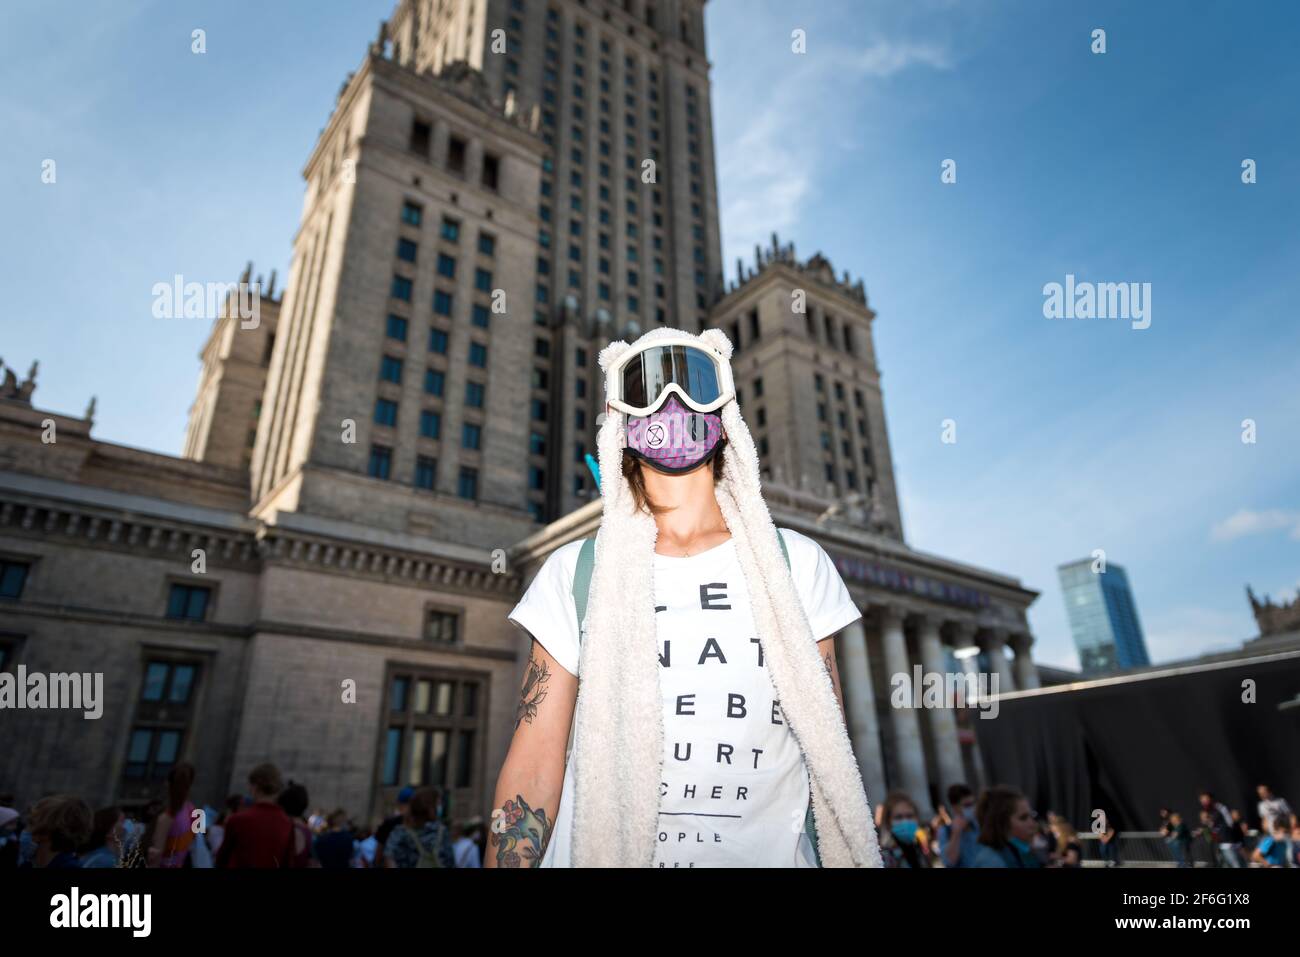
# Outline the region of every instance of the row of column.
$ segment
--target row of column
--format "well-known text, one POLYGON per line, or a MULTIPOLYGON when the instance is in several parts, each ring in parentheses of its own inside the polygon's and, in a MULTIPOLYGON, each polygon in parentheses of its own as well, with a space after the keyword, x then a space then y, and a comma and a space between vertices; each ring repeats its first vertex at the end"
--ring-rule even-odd
MULTIPOLYGON (((1038 688, 1039 682, 1030 651, 1032 636, 1026 632, 1015 633, 999 628, 980 628, 975 623, 947 620, 938 615, 913 612, 894 606, 877 607, 882 655, 888 676, 903 675, 911 689, 914 663, 909 656, 904 624, 909 617, 915 618, 920 664, 926 673, 944 674, 948 669, 944 651, 946 627, 953 647, 960 649, 975 645, 987 654, 990 669, 998 674, 998 692, 1038 688), (1004 649, 1009 645, 1015 652, 1014 663, 1008 661, 1004 649)), ((864 620, 860 619, 842 630, 837 645, 837 659, 843 690, 848 727, 869 799, 874 806, 886 796, 885 771, 864 620)), ((920 708, 891 708, 889 733, 896 749, 899 778, 894 787, 906 791, 924 815, 932 813, 920 708)), ((926 708, 938 773, 940 796, 953 783, 966 781, 955 711, 948 708, 926 708)), ((972 673, 978 668, 975 654, 960 657, 964 671, 972 673)))

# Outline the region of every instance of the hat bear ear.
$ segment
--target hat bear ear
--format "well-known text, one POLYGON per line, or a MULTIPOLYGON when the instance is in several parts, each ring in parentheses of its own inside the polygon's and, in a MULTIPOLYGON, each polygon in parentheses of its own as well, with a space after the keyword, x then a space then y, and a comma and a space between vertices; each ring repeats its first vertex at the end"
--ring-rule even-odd
POLYGON ((598 364, 602 371, 607 371, 609 365, 611 364, 630 347, 629 343, 623 340, 618 340, 611 342, 602 348, 598 356, 598 364))
POLYGON ((733 344, 723 331, 718 328, 710 328, 700 333, 698 337, 729 360, 733 352, 733 344))

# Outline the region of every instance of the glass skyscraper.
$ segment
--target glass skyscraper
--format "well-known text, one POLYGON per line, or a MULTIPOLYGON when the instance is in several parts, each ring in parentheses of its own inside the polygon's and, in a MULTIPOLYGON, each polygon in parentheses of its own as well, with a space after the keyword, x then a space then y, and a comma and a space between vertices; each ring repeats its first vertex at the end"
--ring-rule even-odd
POLYGON ((1107 562, 1103 571, 1093 571, 1094 559, 1085 559, 1059 566, 1058 571, 1068 618, 1083 672, 1093 675, 1150 665, 1136 607, 1125 571, 1121 566, 1107 562))

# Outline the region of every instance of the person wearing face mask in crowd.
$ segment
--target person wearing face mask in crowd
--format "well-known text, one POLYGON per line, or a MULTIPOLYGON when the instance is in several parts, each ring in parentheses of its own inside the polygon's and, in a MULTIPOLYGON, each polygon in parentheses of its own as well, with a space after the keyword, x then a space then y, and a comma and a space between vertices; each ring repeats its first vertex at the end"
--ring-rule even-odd
POLYGON ((532 637, 512 742, 495 787, 487 867, 882 867, 870 808, 846 728, 833 637, 861 615, 833 562, 817 541, 796 529, 776 527, 762 496, 759 455, 739 408, 731 367, 732 343, 720 329, 692 333, 663 326, 600 350, 607 405, 597 441, 602 513, 594 538, 571 540, 550 553, 509 618, 532 637))
POLYGON ((927 868, 931 866, 930 854, 923 841, 919 839, 919 819, 916 807, 904 792, 896 791, 887 795, 883 807, 879 845, 884 867, 927 868))
POLYGON ((977 802, 976 813, 980 828, 979 843, 972 866, 983 868, 1039 868, 1042 864, 1033 852, 1031 844, 1037 829, 1034 813, 1024 795, 1016 789, 1005 786, 995 786, 985 791, 977 802))
POLYGON ((948 790, 948 807, 940 810, 947 823, 942 824, 937 835, 943 866, 951 868, 968 868, 974 866, 974 858, 978 847, 979 827, 975 812, 976 801, 973 791, 966 784, 958 783, 950 786, 948 790))

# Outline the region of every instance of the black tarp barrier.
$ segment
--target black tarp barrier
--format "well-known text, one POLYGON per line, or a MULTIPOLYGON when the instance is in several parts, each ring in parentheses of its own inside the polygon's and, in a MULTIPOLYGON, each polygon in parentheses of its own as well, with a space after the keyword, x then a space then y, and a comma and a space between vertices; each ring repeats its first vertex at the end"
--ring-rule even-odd
POLYGON ((1089 830, 1094 809, 1103 809, 1117 830, 1156 830, 1161 806, 1179 811, 1190 828, 1199 825, 1197 795, 1206 789, 1231 808, 1241 810, 1252 827, 1257 825, 1255 786, 1264 782, 1300 812, 1300 707, 1280 711, 1277 705, 1300 696, 1300 652, 1286 656, 1270 656, 1156 676, 1090 683, 1078 688, 1001 699, 998 717, 973 721, 988 783, 1010 784, 1022 790, 1041 817, 1050 809, 1065 816, 1077 829, 1089 830), (1255 704, 1243 703, 1243 681, 1254 681, 1255 704))

